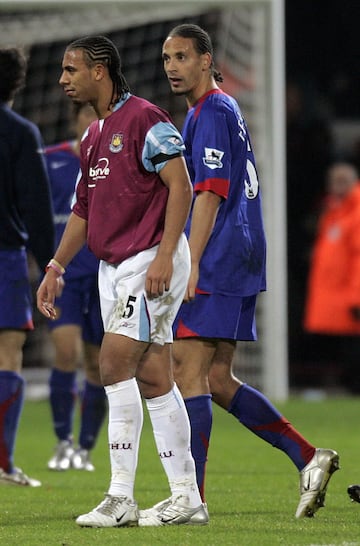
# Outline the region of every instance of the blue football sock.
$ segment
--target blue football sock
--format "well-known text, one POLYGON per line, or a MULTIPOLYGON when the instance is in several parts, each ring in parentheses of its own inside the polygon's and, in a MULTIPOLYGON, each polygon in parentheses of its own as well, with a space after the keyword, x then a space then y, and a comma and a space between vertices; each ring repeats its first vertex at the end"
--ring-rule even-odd
POLYGON ((84 388, 81 399, 81 423, 79 439, 79 443, 80 447, 88 450, 93 448, 99 433, 99 431, 104 420, 107 408, 107 399, 104 387, 95 385, 85 381, 84 388))
POLYGON ((50 403, 52 414, 54 429, 56 435, 60 441, 72 439, 72 433, 75 402, 77 393, 76 378, 76 372, 64 372, 55 368, 53 368, 51 372, 49 383, 50 389, 50 403))
POLYGON ((23 378, 15 372, 9 371, 0 371, 0 462, 0 466, 5 472, 10 473, 13 471, 13 457, 15 444, 19 421, 23 407, 25 383, 23 378))
POLYGON ((186 398, 185 403, 189 417, 191 428, 191 448, 196 467, 196 474, 199 491, 203 502, 205 502, 205 471, 207 459, 207 455, 211 431, 212 425, 212 403, 210 394, 205 394, 194 397, 186 398))
POLYGON ((277 410, 263 394, 248 385, 244 384, 236 392, 231 403, 228 411, 232 414, 246 427, 258 436, 275 447, 285 452, 299 470, 302 470, 311 459, 315 452, 315 447, 308 442, 277 410))

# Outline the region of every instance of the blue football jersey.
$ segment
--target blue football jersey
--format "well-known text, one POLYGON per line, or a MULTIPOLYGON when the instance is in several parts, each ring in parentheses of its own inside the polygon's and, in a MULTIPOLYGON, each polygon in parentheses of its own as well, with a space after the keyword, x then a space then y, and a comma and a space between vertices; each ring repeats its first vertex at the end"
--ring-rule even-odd
MULTIPOLYGON (((183 136, 186 149, 184 153, 194 190, 194 200, 197 192, 211 191, 222 197, 215 225, 200 263, 200 279, 198 285, 200 291, 227 295, 250 296, 266 289, 266 246, 261 205, 261 196, 254 156, 246 123, 236 101, 219 89, 214 89, 203 96, 188 112, 183 129, 183 136)), ((189 234, 191 214, 186 228, 189 234)))

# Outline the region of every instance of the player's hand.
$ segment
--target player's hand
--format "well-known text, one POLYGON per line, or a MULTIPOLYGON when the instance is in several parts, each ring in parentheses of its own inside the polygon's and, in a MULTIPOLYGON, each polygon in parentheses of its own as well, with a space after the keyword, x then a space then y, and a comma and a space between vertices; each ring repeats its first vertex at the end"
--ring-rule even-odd
POLYGON ((199 269, 198 265, 192 264, 191 269, 190 275, 187 287, 184 298, 184 302, 188 302, 193 300, 195 298, 196 288, 198 283, 199 277, 199 269))
POLYGON ((145 286, 146 293, 148 298, 155 298, 163 295, 170 287, 170 283, 173 272, 173 263, 172 256, 162 255, 158 254, 150 265, 147 272, 145 286))
POLYGON ((62 288, 64 284, 62 277, 57 277, 51 269, 45 275, 37 291, 37 307, 40 312, 47 318, 54 320, 56 317, 56 312, 54 306, 55 298, 59 292, 62 288))

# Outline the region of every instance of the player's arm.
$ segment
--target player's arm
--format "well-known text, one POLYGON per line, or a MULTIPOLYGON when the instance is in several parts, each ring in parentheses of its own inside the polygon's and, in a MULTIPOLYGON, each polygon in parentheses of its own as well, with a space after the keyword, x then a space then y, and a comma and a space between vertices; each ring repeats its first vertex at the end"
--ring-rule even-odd
POLYGON ((17 208, 29 234, 28 247, 34 256, 41 271, 54 251, 55 237, 52 206, 48 176, 42 150, 42 142, 40 132, 36 126, 25 126, 23 134, 19 135, 18 142, 17 159, 14 164, 14 174, 15 192, 17 196, 17 208))
POLYGON ((229 183, 231 168, 231 148, 226 118, 221 111, 209 110, 202 110, 197 121, 197 126, 192 141, 192 159, 195 172, 194 177, 194 191, 196 195, 193 206, 189 238, 189 243, 191 254, 191 273, 185 297, 185 301, 193 299, 199 278, 199 268, 200 262, 214 228, 220 203, 223 199, 227 199, 229 188, 229 183))
POLYGON ((164 231, 155 260, 151 264, 147 272, 146 287, 147 293, 153 296, 161 295, 163 291, 169 289, 171 279, 173 271, 173 255, 180 237, 184 230, 190 209, 192 198, 192 187, 184 158, 181 156, 169 159, 161 170, 159 174, 163 182, 169 190, 169 194, 167 202, 164 231))
POLYGON ((60 242, 52 261, 50 261, 52 267, 48 267, 45 275, 41 283, 37 292, 37 306, 40 312, 48 318, 55 318, 54 304, 55 298, 58 292, 63 270, 86 242, 87 228, 87 221, 73 213, 71 213, 60 242))
POLYGON ((218 210, 221 200, 220 196, 211 191, 202 191, 196 196, 193 207, 190 232, 189 235, 189 243, 191 255, 191 273, 185 297, 185 301, 192 300, 195 296, 195 291, 199 277, 199 267, 200 261, 208 242, 215 224, 218 210))

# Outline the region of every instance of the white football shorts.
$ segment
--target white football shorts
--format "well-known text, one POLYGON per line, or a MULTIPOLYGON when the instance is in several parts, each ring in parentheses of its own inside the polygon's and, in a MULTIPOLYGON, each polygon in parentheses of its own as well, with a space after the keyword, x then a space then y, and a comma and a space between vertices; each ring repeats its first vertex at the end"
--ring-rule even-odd
POLYGON ((117 265, 113 265, 100 260, 99 271, 99 287, 101 311, 105 332, 120 334, 140 341, 157 343, 162 345, 173 341, 172 325, 184 296, 190 272, 190 251, 186 237, 184 233, 179 240, 173 259, 173 274, 170 285, 170 289, 161 296, 148 300, 145 290, 146 273, 158 250, 158 245, 149 249, 145 250, 117 265))

